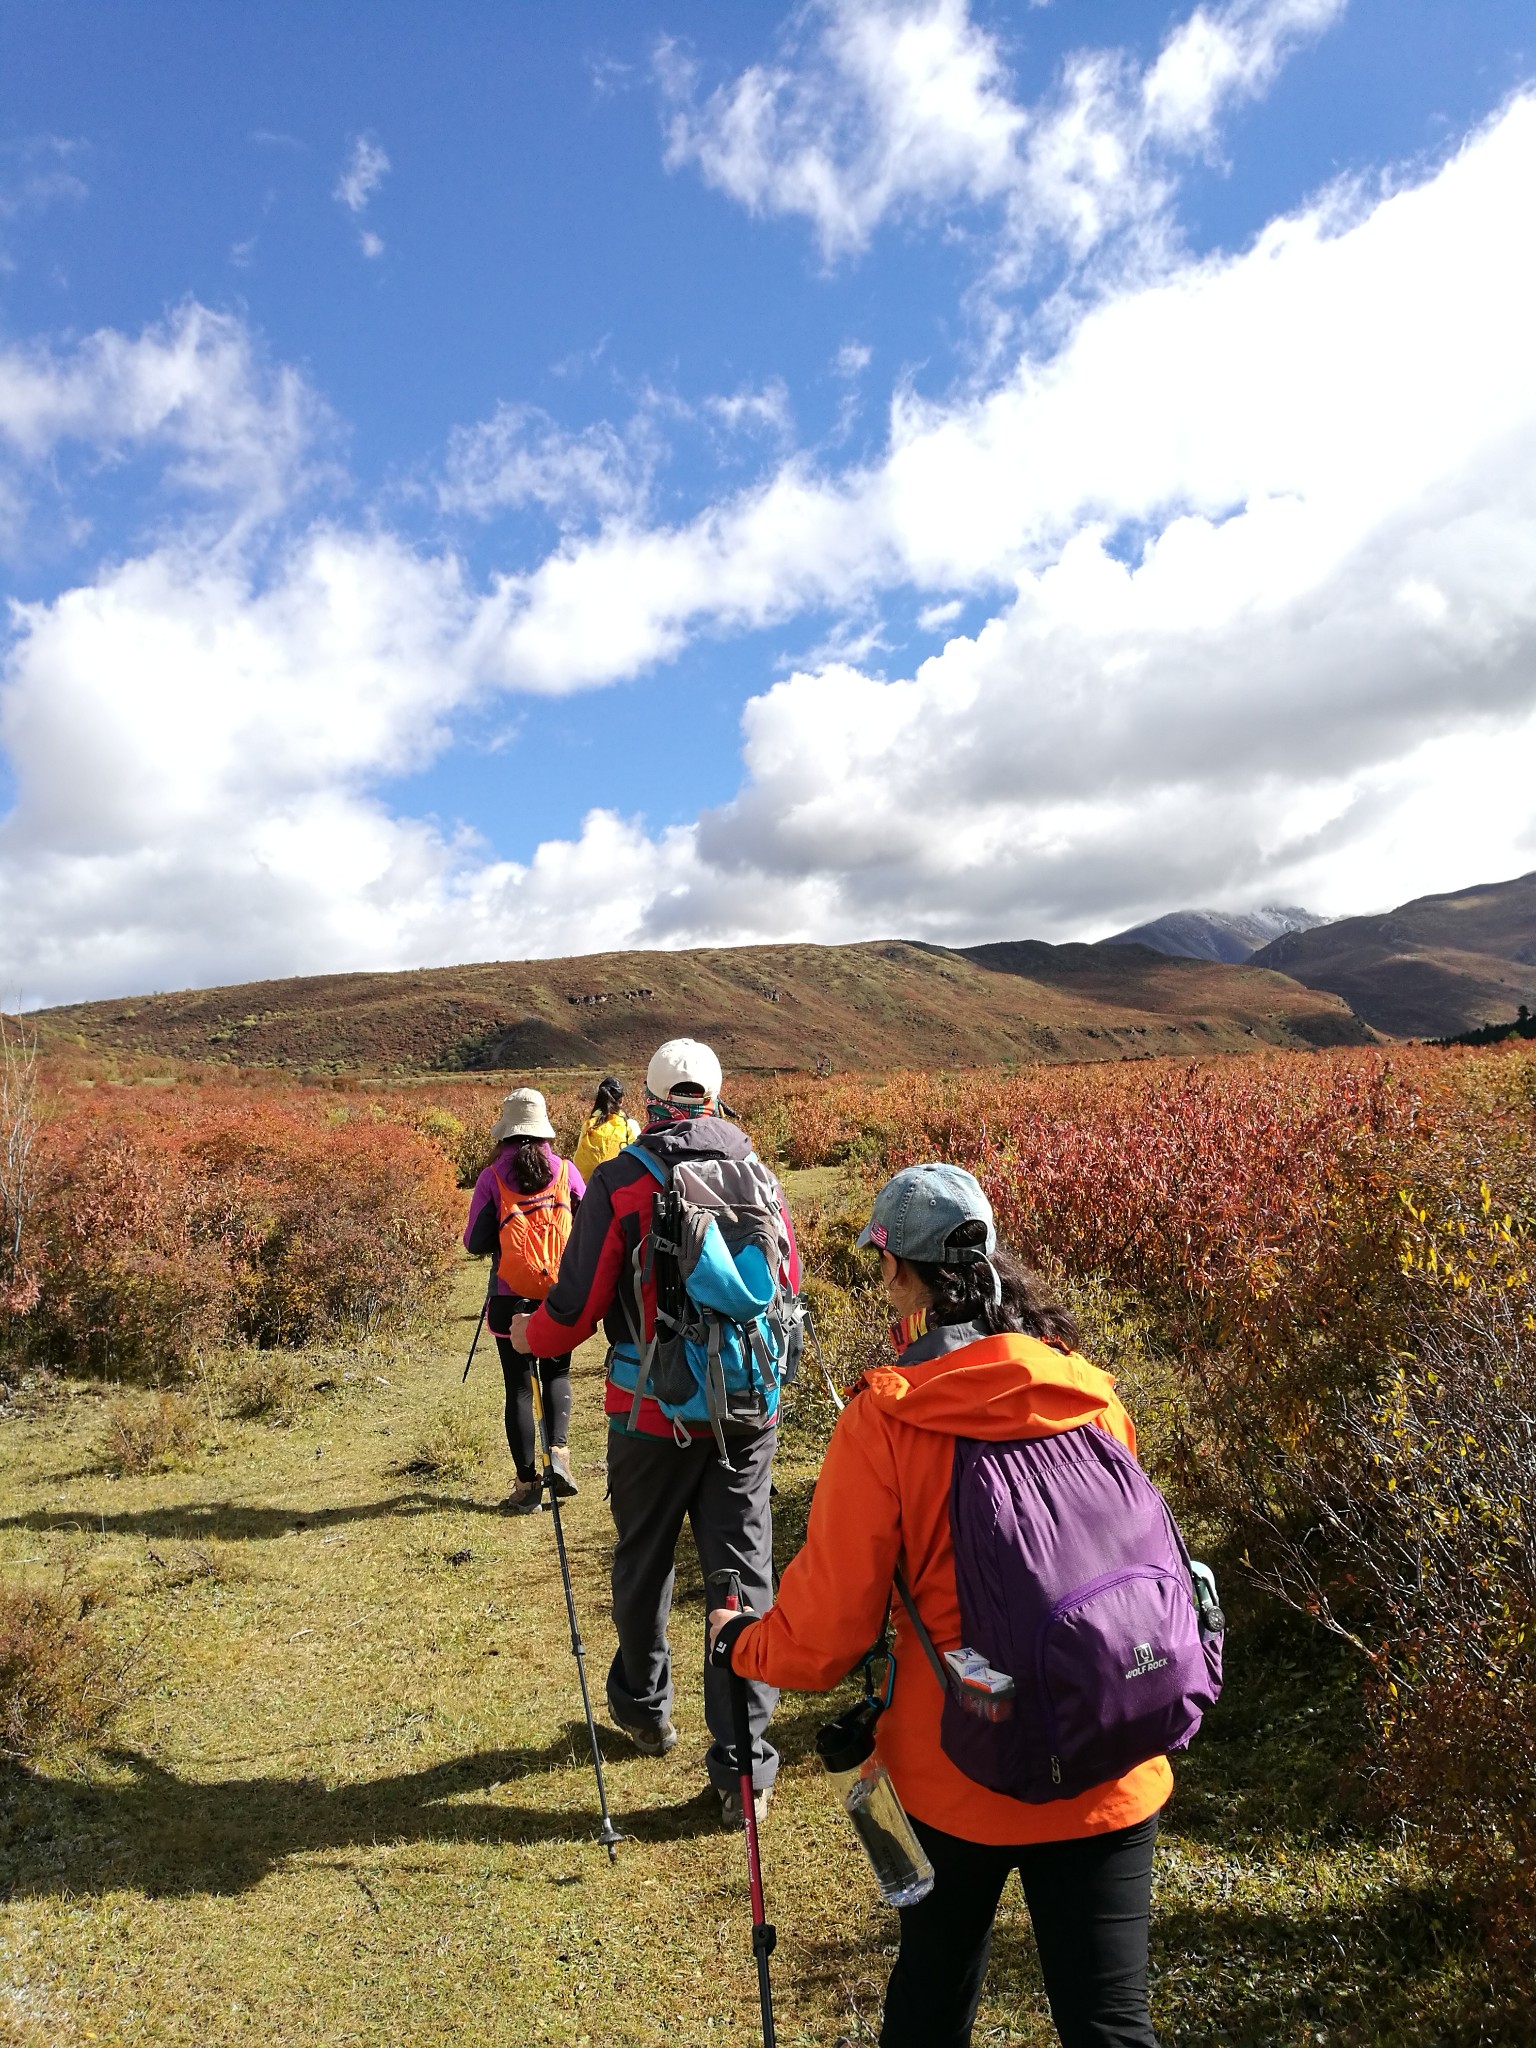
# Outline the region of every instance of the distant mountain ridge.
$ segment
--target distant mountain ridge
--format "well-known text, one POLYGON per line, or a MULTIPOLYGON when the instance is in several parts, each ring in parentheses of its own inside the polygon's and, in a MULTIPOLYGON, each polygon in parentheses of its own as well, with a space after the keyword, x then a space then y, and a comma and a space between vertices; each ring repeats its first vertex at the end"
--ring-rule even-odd
POLYGON ((1329 920, 1297 906, 1264 906, 1248 913, 1231 913, 1208 910, 1178 910, 1096 942, 1102 946, 1145 945, 1169 955, 1239 964, 1282 935, 1315 929, 1329 920))
POLYGON ((838 946, 792 945, 625 953, 384 973, 337 974, 82 1004, 31 1013, 46 1050, 50 1046, 317 1072, 405 1072, 615 1068, 632 1077, 661 1040, 686 1033, 715 1042, 728 1070, 880 1071, 904 1066, 942 1069, 1026 1060, 1072 1061, 1369 1042, 1370 1035, 1339 999, 1268 971, 1168 956, 1141 945, 1116 948, 1025 942, 957 949, 890 940, 838 946))
POLYGON ((1251 957, 1251 966, 1275 968, 1312 987, 1337 993, 1374 1028, 1397 1037, 1444 1037, 1515 1018, 1522 1002, 1536 1007, 1536 872, 1512 880, 1417 898, 1381 915, 1353 917, 1280 936, 1251 957))

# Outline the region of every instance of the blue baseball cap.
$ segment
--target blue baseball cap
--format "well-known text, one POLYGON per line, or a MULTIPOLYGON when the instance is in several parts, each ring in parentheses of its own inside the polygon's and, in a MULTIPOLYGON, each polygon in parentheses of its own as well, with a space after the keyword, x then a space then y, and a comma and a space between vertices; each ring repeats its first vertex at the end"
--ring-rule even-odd
POLYGON ((856 1241, 860 1248, 875 1247, 903 1260, 942 1265, 966 1265, 991 1256, 998 1244, 992 1207, 975 1176, 952 1164, 934 1162, 905 1167, 883 1186, 875 1201, 870 1220, 856 1241), (945 1241, 960 1224, 981 1221, 986 1229, 984 1244, 950 1248, 945 1241))

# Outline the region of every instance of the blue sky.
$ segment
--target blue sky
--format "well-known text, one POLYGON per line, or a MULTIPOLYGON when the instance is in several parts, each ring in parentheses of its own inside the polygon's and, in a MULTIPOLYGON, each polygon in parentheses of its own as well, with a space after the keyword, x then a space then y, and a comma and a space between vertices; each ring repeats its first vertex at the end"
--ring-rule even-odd
POLYGON ((0 583, 12 606, 0 651, 0 989, 30 1001, 344 967, 776 937, 1089 937, 1187 902, 1363 908, 1532 866, 1536 274, 1528 223, 1536 160, 1529 7, 1347 0, 1228 0, 1223 6, 831 0, 824 5, 140 5, 0 4, 0 583))

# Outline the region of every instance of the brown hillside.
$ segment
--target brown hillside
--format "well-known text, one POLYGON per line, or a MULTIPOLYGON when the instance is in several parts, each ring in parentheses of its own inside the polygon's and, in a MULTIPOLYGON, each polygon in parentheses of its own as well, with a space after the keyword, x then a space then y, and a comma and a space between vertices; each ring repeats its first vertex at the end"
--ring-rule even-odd
POLYGON ((71 1006, 35 1013, 44 1040, 96 1050, 322 1071, 390 1072, 440 1070, 638 1067, 662 1038, 686 1033, 710 1039, 733 1070, 879 1070, 901 1065, 970 1066, 1020 1059, 1075 1060, 1364 1042, 1370 1036, 1336 997, 1307 989, 1277 973, 1160 955, 1147 948, 1054 947, 1032 943, 957 951, 897 941, 845 946, 794 945, 615 954, 386 973, 318 976, 71 1006))
POLYGON ((1249 964, 1275 968, 1307 985, 1336 993, 1376 1029, 1397 1036, 1439 1037, 1514 1018, 1521 1002, 1536 1006, 1536 876, 1536 872, 1514 880, 1416 899, 1382 915, 1349 918, 1308 931, 1285 934, 1255 954, 1249 964))

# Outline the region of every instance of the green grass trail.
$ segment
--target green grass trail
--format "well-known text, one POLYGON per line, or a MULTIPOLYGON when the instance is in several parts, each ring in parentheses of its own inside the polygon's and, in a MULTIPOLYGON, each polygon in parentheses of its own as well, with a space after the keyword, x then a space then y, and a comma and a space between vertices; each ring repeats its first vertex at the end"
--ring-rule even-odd
MULTIPOLYGON (((490 1451, 466 1482, 412 1477, 399 1468, 456 1390, 483 1269, 464 1267, 452 1309, 430 1340, 316 1358, 312 1392, 289 1425, 235 1420, 208 1399, 204 1448, 171 1472, 113 1479, 100 1464, 109 1389, 69 1384, 60 1397, 16 1403, 0 1426, 0 1571, 55 1584, 66 1570, 110 1595, 103 1623, 117 1644, 138 1646, 128 1706, 102 1751, 0 1768, 0 2041, 35 2048, 101 2043, 412 2047, 753 2042, 758 2028, 741 1839, 721 1831, 705 1784, 699 1686, 703 1610, 697 1565, 684 1538, 674 1616, 679 1748, 659 1763, 605 1738, 610 1801, 626 1839, 614 1870, 595 1841, 596 1801, 548 1516, 507 1519, 494 1509, 513 1478, 500 1433, 500 1371, 483 1348, 465 1400, 490 1451)), ((1228 1699, 1180 1777, 1161 1859, 1155 1928, 1156 2008, 1167 2042, 1241 2048, 1516 2041, 1488 2015, 1465 1914, 1410 1852, 1344 1820, 1337 1791, 1355 1712, 1346 1674, 1273 1618, 1233 1632, 1228 1699)), ((773 1978, 784 2045, 873 2040, 895 1928, 825 1790, 811 1744, 827 1702, 787 1695, 775 1729, 786 1764, 764 1846, 769 1911, 781 1931, 773 1978)), ((565 1518, 596 1701, 610 1655, 600 1347, 578 1356, 573 1451, 582 1493, 565 1518)), ((1001 1914, 978 2043, 1052 2043, 1017 1894, 1001 1914)), ((809 1388, 786 1418, 779 1474, 780 1564, 798 1543, 827 1417, 809 1388)))

